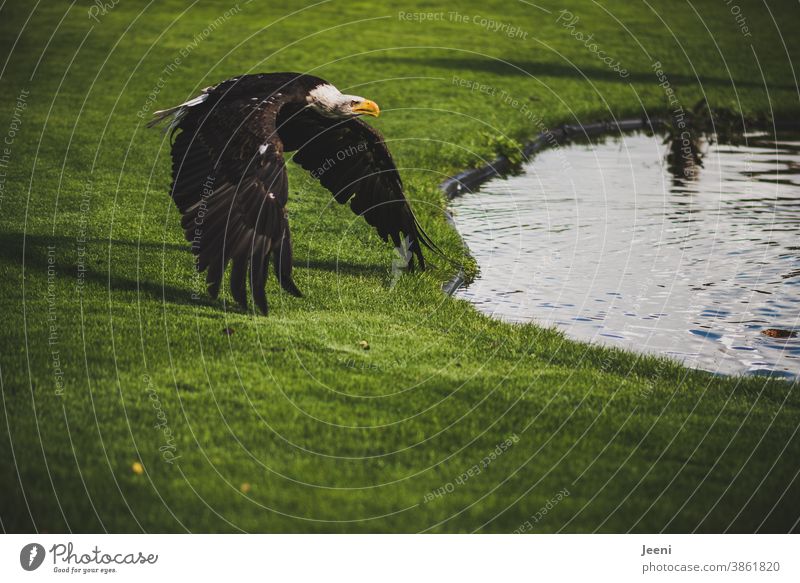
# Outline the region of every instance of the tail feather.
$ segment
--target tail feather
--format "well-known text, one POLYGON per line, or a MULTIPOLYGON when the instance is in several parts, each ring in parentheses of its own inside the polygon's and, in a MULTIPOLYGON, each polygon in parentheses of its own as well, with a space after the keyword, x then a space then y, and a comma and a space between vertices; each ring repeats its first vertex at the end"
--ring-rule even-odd
POLYGON ((147 124, 148 129, 154 127, 164 120, 176 114, 183 106, 182 106, 177 106, 163 110, 160 110, 153 112, 153 118, 147 124))
POLYGON ((165 132, 175 128, 188 111, 188 108, 203 103, 209 96, 206 92, 187 101, 179 105, 166 109, 153 112, 153 119, 147 123, 147 128, 152 128, 170 117, 174 117, 170 124, 165 128, 165 132))

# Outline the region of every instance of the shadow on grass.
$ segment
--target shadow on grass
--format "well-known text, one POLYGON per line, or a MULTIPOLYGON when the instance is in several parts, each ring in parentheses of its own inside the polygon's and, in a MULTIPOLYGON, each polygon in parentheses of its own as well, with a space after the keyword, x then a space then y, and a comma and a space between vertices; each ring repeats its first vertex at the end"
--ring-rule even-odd
MULTIPOLYGON (((59 250, 54 269, 55 277, 69 283, 78 284, 78 267, 76 241, 75 237, 53 236, 37 234, 24 234, 20 232, 8 232, 0 234, 0 259, 14 265, 24 266, 26 271, 46 274, 50 264, 51 248, 59 250)), ((89 258, 84 260, 82 278, 86 284, 92 284, 112 292, 137 292, 148 296, 157 301, 189 306, 215 307, 219 304, 205 295, 193 300, 191 289, 145 279, 135 279, 122 275, 115 270, 115 266, 124 263, 125 269, 130 270, 137 260, 135 254, 123 262, 118 259, 111 264, 110 271, 98 269, 89 258)), ((150 253, 159 253, 165 249, 189 251, 185 246, 159 243, 140 243, 133 241, 111 240, 110 244, 117 249, 124 248, 146 250, 150 253)), ((109 239, 89 239, 86 243, 87 247, 91 245, 102 246, 106 251, 109 247, 109 239)))
POLYGON ((350 262, 333 260, 308 260, 306 261, 295 261, 294 265, 296 269, 311 269, 364 277, 374 277, 383 272, 384 267, 380 265, 358 264, 350 262))
MULTIPOLYGON (((128 277, 117 272, 116 265, 124 265, 124 270, 130 270, 137 260, 143 263, 145 255, 157 255, 160 263, 163 250, 189 253, 188 245, 166 243, 100 239, 88 239, 86 247, 102 248, 106 254, 110 245, 116 250, 131 255, 123 260, 116 258, 109 271, 97 268, 97 261, 85 260, 83 276, 85 282, 113 292, 137 292, 157 301, 187 306, 196 306, 222 308, 222 304, 202 293, 196 300, 192 298, 192 289, 188 286, 184 288, 156 281, 128 277)), ((75 284, 78 274, 76 242, 74 237, 28 234, 24 236, 25 248, 23 260, 23 233, 19 232, 0 233, 0 260, 16 265, 24 265, 27 272, 46 273, 48 267, 49 247, 59 249, 55 272, 57 278, 75 284)), ((310 260, 295 262, 295 269, 309 269, 362 277, 374 277, 383 273, 382 266, 331 260, 310 260)), ((187 271, 187 280, 197 274, 193 271, 187 271)), ((238 311, 238 307, 230 303, 229 308, 238 311)), ((104 258, 103 267, 109 265, 104 258)), ((202 282, 203 275, 197 275, 202 282)))
MULTIPOLYGON (((649 71, 639 72, 629 71, 629 75, 623 78, 611 69, 580 66, 576 68, 565 64, 529 61, 504 61, 487 58, 471 57, 409 57, 393 56, 381 58, 388 64, 401 63, 415 64, 422 68, 429 67, 452 70, 463 75, 473 75, 479 72, 502 76, 534 76, 568 78, 574 80, 584 76, 591 80, 609 82, 633 82, 654 83, 657 79, 654 73, 649 71)), ((701 76, 697 77, 666 71, 673 86, 688 86, 709 85, 725 87, 733 87, 731 79, 727 78, 701 76)), ((747 81, 737 80, 734 86, 741 87, 763 88, 763 83, 757 80, 747 81)), ((795 90, 794 85, 770 83, 770 88, 795 90)))

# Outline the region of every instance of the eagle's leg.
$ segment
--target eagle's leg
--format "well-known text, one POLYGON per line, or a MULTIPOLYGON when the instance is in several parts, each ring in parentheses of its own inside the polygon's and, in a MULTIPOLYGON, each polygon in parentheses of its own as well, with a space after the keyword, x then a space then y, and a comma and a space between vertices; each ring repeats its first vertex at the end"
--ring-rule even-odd
POLYGON ((302 297, 302 294, 293 281, 292 276, 292 248, 291 237, 288 220, 288 218, 285 213, 282 222, 282 236, 277 248, 273 252, 273 261, 275 273, 282 288, 287 292, 297 297, 302 297))

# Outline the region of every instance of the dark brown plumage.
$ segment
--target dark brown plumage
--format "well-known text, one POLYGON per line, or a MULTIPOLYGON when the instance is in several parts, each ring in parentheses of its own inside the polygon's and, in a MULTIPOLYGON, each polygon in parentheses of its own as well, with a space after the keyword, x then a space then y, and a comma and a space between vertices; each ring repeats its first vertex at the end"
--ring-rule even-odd
POLYGON ((247 279, 255 303, 264 314, 268 309, 265 291, 268 261, 272 258, 274 270, 283 289, 296 296, 301 295, 292 279, 292 244, 287 216, 288 184, 283 152, 294 152, 293 160, 311 173, 342 204, 350 202, 351 209, 373 226, 384 241, 390 240, 401 249, 405 237, 408 267, 413 268, 415 255, 422 269, 425 264, 420 244, 433 248, 418 224, 404 196, 401 178, 381 135, 357 117, 363 114, 378 115, 377 104, 357 96, 344 95, 320 78, 294 73, 274 73, 236 77, 204 90, 201 95, 179 106, 155 113, 151 126, 171 118, 173 170, 171 195, 181 213, 184 232, 197 259, 197 270, 206 272, 207 291, 216 298, 228 263, 232 262, 230 285, 233 297, 243 308, 247 308, 247 279))

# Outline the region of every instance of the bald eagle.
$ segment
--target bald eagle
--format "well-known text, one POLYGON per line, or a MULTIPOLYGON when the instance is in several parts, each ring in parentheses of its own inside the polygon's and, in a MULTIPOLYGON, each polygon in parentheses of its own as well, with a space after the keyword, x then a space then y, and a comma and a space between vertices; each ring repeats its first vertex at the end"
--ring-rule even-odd
POLYGON ((248 278, 253 301, 264 315, 268 310, 265 288, 270 257, 280 286, 291 295, 302 295, 292 279, 292 244, 287 214, 288 184, 283 152, 294 152, 293 161, 311 173, 341 205, 349 201, 351 209, 373 226, 384 241, 391 239, 409 269, 413 269, 415 256, 423 270, 425 266, 421 245, 436 248, 419 225, 405 197, 401 178, 380 133, 359 118, 364 115, 379 116, 378 104, 359 96, 344 94, 321 78, 299 73, 269 73, 235 77, 203 90, 201 94, 175 107, 155 112, 149 128, 166 119, 172 140, 172 177, 171 196, 182 216, 182 226, 196 258, 197 271, 206 271, 207 292, 216 299, 229 261, 232 265, 229 284, 234 299, 247 310, 246 282, 248 278))

